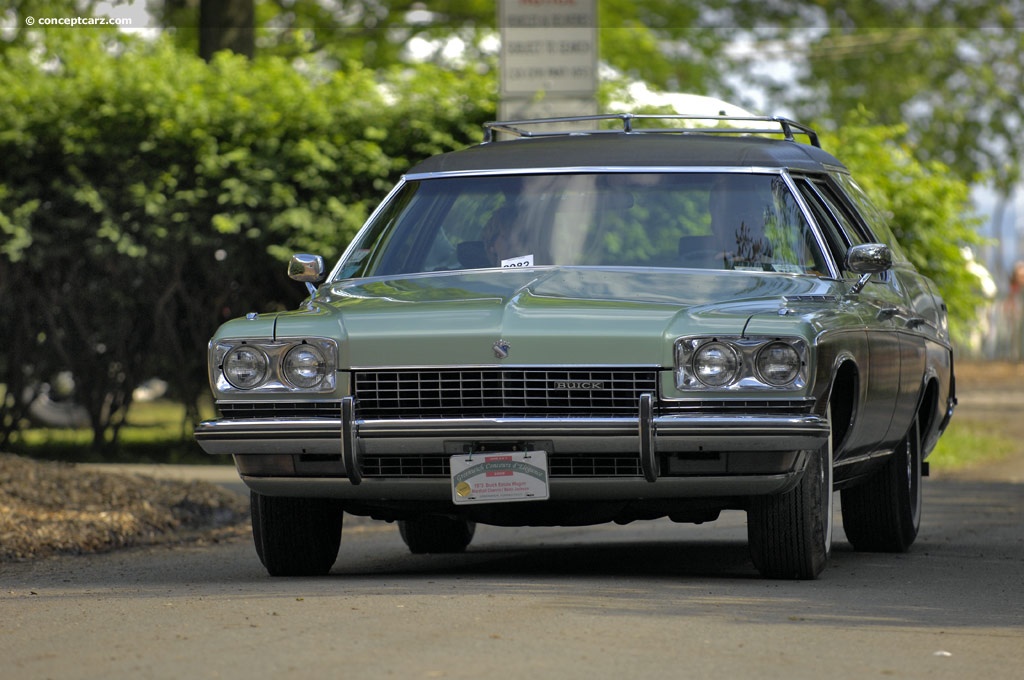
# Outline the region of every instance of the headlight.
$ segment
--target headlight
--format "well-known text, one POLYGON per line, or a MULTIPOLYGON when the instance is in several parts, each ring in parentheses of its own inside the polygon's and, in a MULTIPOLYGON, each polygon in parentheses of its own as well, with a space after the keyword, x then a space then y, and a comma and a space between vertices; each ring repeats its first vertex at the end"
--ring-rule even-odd
POLYGON ((327 365, 322 352, 312 345, 302 344, 294 347, 287 352, 282 362, 282 372, 285 380, 296 387, 308 389, 317 387, 324 379, 327 369, 327 365))
POLYGON ((798 377, 802 364, 801 358, 797 352, 791 345, 781 342, 773 342, 761 348, 757 355, 755 364, 757 373, 761 380, 768 384, 776 386, 782 386, 790 384, 798 377))
POLYGON ((718 387, 728 385, 737 379, 741 365, 740 358, 736 351, 727 344, 719 342, 710 342, 701 346, 694 355, 692 363, 694 373, 698 380, 705 385, 712 387, 718 387))
POLYGON ((338 342, 329 338, 306 337, 302 338, 261 339, 251 338, 240 339, 228 338, 215 340, 210 344, 209 364, 211 384, 217 398, 238 397, 240 391, 264 393, 314 393, 325 394, 335 391, 337 384, 338 342))
POLYGON ((810 357, 807 341, 800 337, 756 336, 720 336, 690 336, 677 338, 674 349, 675 364, 674 368, 675 386, 679 391, 723 391, 736 392, 776 390, 803 390, 807 385, 810 357))
POLYGON ((266 380, 269 369, 269 361, 267 356, 261 349, 247 345, 241 345, 228 352, 224 357, 222 365, 222 370, 226 380, 233 386, 239 389, 251 389, 259 386, 266 380))

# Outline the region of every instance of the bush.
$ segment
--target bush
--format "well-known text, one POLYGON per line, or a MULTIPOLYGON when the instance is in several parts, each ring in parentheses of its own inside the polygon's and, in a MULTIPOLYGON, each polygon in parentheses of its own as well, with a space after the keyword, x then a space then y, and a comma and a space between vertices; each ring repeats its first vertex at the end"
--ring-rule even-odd
POLYGON ((143 42, 113 31, 45 31, 45 44, 8 48, 0 58, 0 155, 0 288, 4 318, 14 321, 0 327, 0 383, 7 384, 0 445, 19 427, 29 389, 61 369, 75 374, 79 400, 89 409, 96 447, 114 443, 136 383, 156 373, 172 381, 177 396, 189 402, 206 389, 205 347, 209 335, 223 319, 250 311, 294 306, 306 293, 284 279, 282 261, 294 250, 313 250, 329 258, 337 256, 397 176, 418 158, 479 140, 480 123, 494 112, 486 79, 468 74, 441 74, 432 67, 389 74, 383 82, 356 66, 334 73, 273 58, 251 61, 223 52, 209 64, 161 39, 143 42), (439 85, 449 89, 445 97, 435 96, 439 85))
POLYGON ((889 215, 889 224, 910 259, 920 271, 934 280, 949 309, 951 333, 955 341, 962 340, 971 331, 983 300, 979 281, 969 268, 963 252, 964 247, 978 246, 983 242, 977 230, 981 221, 972 208, 969 186, 957 178, 940 162, 921 163, 915 159, 912 148, 904 142, 906 131, 905 126, 873 126, 864 114, 858 113, 837 131, 821 135, 822 145, 841 159, 879 208, 889 215))

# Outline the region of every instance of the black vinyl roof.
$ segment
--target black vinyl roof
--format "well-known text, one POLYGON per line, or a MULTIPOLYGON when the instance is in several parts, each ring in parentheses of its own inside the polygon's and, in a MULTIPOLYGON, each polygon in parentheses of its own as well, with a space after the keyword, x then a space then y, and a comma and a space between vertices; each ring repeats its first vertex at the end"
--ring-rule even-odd
POLYGON ((465 173, 502 171, 626 168, 740 167, 779 168, 813 172, 846 168, 835 157, 817 147, 795 141, 754 136, 732 136, 697 133, 603 132, 599 133, 520 138, 486 143, 432 157, 411 168, 406 175, 434 173, 465 173))

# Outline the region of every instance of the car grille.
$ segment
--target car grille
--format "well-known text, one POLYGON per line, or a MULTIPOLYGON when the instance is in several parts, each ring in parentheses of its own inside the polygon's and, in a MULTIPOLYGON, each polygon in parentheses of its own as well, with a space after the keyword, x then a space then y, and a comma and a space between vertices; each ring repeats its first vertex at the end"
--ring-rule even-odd
POLYGON ((640 394, 657 394, 657 372, 653 370, 607 369, 464 369, 460 370, 404 370, 355 372, 354 379, 358 416, 363 419, 473 417, 540 417, 636 416, 640 394))
MULTIPOLYGON (((446 455, 371 455, 360 458, 363 477, 395 477, 416 478, 445 477, 450 474, 450 457, 446 455)), ((549 475, 554 478, 561 477, 642 477, 639 458, 626 456, 574 456, 552 455, 549 458, 549 475)))

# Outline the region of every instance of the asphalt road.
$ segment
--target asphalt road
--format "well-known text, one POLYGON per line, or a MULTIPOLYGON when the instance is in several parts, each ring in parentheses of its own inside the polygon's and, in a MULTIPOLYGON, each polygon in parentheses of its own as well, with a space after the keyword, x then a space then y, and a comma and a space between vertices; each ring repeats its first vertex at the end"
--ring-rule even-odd
POLYGON ((45 678, 251 678, 255 677, 434 678, 854 678, 1019 678, 1024 660, 1024 485, 990 480, 983 474, 970 478, 931 479, 926 481, 924 525, 912 552, 903 555, 855 554, 838 531, 832 562, 821 579, 810 583, 760 580, 747 557, 743 514, 730 512, 714 523, 695 527, 663 521, 573 529, 508 529, 481 527, 469 552, 456 556, 409 555, 392 525, 347 520, 340 557, 328 578, 276 580, 265 575, 248 539, 216 545, 134 550, 104 555, 0 565, 0 676, 6 680, 45 678))

